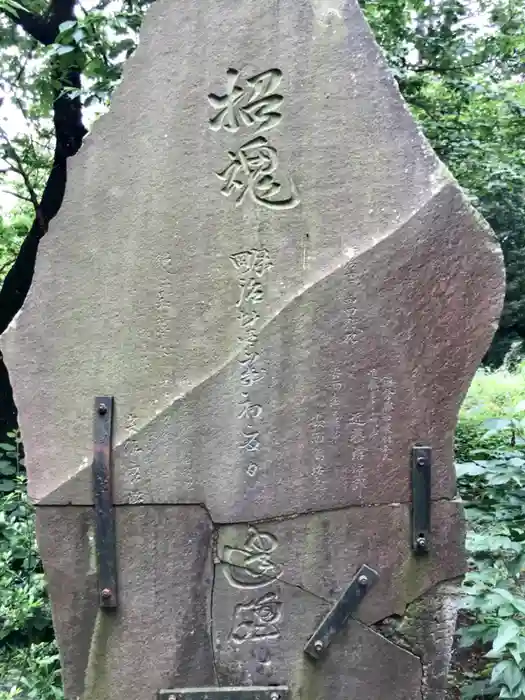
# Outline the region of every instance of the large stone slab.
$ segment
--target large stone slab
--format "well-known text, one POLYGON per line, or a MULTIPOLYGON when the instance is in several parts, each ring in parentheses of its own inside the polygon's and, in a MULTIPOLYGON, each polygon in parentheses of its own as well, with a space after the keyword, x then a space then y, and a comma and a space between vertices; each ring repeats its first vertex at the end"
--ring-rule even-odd
POLYGON ((503 299, 502 258, 493 236, 419 133, 354 0, 218 0, 207 2, 156 0, 145 20, 140 43, 107 115, 98 122, 70 169, 64 205, 41 243, 32 288, 22 312, 2 341, 20 416, 31 495, 38 505, 38 537, 48 581, 68 700, 153 700, 161 687, 249 684, 289 684, 292 700, 383 700, 442 700, 450 647, 451 615, 440 615, 440 581, 456 578, 463 569, 461 514, 454 498, 453 435, 459 403, 495 329, 503 299), (98 608, 91 516, 92 405, 94 395, 115 396, 114 495, 116 505, 119 606, 114 615, 98 608), (376 568, 381 579, 334 642, 322 664, 311 660, 302 652, 307 639, 362 563, 376 568), (410 450, 416 442, 432 446, 432 528, 429 556, 416 558, 410 550, 410 450), (263 566, 270 579, 242 565, 248 558, 263 566), (249 541, 250 527, 265 533, 262 540, 249 541))
POLYGON ((38 502, 88 504, 88 481, 66 485, 91 459, 90 412, 94 393, 114 394, 118 399, 117 443, 133 442, 122 450, 116 491, 119 502, 207 502, 215 518, 231 520, 369 502, 407 501, 406 463, 412 441, 429 441, 435 449, 434 496, 452 495, 452 437, 458 404, 495 328, 503 296, 501 258, 485 224, 475 215, 414 126, 354 0, 333 3, 245 0, 235 4, 221 0, 207 7, 157 2, 145 21, 141 44, 107 115, 97 123, 71 169, 64 206, 41 244, 33 286, 23 311, 5 345, 28 456, 31 495, 38 502), (242 176, 218 178, 242 147, 256 134, 269 142, 252 156, 250 188, 243 191, 242 176), (256 199, 253 169, 278 157, 279 194, 256 199), (221 113, 217 99, 228 92, 243 88, 245 110, 221 113), (245 393, 262 412, 243 417, 245 393), (158 46, 170 46, 169 57, 158 54, 158 46), (258 455, 249 436, 257 432, 258 455))
POLYGON ((109 614, 99 610, 92 509, 40 507, 37 512, 38 542, 51 594, 54 629, 60 649, 66 698, 93 700, 120 698, 153 700, 155 690, 176 685, 213 685, 215 681, 212 646, 209 634, 213 573, 212 554, 212 525, 205 511, 199 507, 123 507, 116 510, 119 601, 118 611, 109 614))
MULTIPOLYGON (((420 441, 433 445, 433 497, 452 496, 456 488, 452 460, 453 431, 460 399, 488 338, 487 318, 495 312, 495 300, 487 298, 486 266, 493 260, 488 244, 473 251, 476 239, 475 218, 454 188, 447 186, 393 234, 352 261, 344 263, 295 298, 260 330, 259 341, 265 369, 264 379, 248 392, 238 374, 245 350, 227 361, 224 367, 176 402, 125 442, 116 454, 116 497, 118 502, 205 502, 217 521, 259 518, 353 504, 405 502, 409 499, 408 463, 411 444, 420 441), (244 395, 261 417, 242 419, 244 395)), ((45 502, 91 503, 88 471, 46 497, 45 502)))

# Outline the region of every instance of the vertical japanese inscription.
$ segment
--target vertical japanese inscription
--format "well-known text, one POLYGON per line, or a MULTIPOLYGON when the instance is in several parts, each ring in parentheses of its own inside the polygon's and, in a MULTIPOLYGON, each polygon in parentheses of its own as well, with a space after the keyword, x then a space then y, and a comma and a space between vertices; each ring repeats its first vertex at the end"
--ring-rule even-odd
MULTIPOLYGON (((228 162, 214 174, 221 182, 221 194, 239 207, 246 201, 267 209, 278 211, 296 208, 300 200, 292 179, 281 177, 277 150, 269 141, 267 134, 281 122, 283 97, 279 90, 283 73, 277 69, 271 69, 243 79, 237 69, 228 69, 225 94, 208 94, 208 100, 214 112, 209 121, 209 128, 214 132, 223 131, 237 139, 234 149, 227 151, 228 162)), ((271 655, 267 643, 279 638, 282 618, 282 604, 277 583, 282 571, 272 559, 272 554, 277 547, 277 540, 270 534, 250 526, 244 544, 240 547, 224 547, 224 574, 230 586, 250 594, 235 605, 229 636, 230 643, 238 646, 249 642, 256 643, 253 652, 266 676, 271 674, 271 655)), ((247 476, 254 478, 259 470, 261 446, 261 424, 265 411, 257 398, 257 392, 268 373, 257 344, 262 305, 265 299, 265 278, 273 265, 268 250, 262 247, 242 250, 229 256, 237 276, 238 294, 235 306, 243 349, 239 361, 239 397, 237 418, 242 422, 238 447, 244 459, 247 476)))
POLYGON ((255 249, 239 252, 229 257, 238 275, 238 298, 236 306, 240 329, 239 339, 243 344, 243 353, 238 361, 239 365, 240 396, 238 414, 242 428, 242 435, 239 447, 241 453, 249 458, 249 463, 246 469, 248 476, 255 477, 259 469, 258 459, 261 448, 261 438, 260 423, 263 416, 263 407, 255 399, 257 387, 266 375, 266 370, 257 347, 258 335, 258 324, 260 320, 259 308, 265 297, 263 279, 273 265, 267 249, 255 249))
POLYGON ((226 93, 219 95, 210 92, 208 100, 215 113, 209 118, 209 128, 215 132, 223 130, 236 136, 239 131, 251 133, 249 138, 240 143, 236 149, 227 151, 228 163, 214 174, 222 182, 221 193, 227 198, 232 198, 238 208, 248 196, 254 204, 273 210, 294 209, 300 202, 296 188, 291 178, 285 178, 286 182, 278 180, 279 163, 277 151, 262 134, 276 127, 282 120, 281 106, 284 98, 278 91, 282 78, 282 72, 278 69, 270 69, 243 80, 238 70, 231 68, 227 71, 226 93))
POLYGON ((274 640, 280 638, 280 624, 282 620, 282 603, 276 590, 268 590, 264 593, 260 590, 269 586, 273 588, 282 574, 282 567, 274 561, 273 554, 279 545, 276 539, 271 533, 259 531, 255 526, 248 526, 247 536, 241 546, 225 546, 223 554, 224 566, 223 570, 225 578, 232 587, 252 592, 252 596, 235 605, 229 638, 236 646, 248 642, 256 642, 274 640))

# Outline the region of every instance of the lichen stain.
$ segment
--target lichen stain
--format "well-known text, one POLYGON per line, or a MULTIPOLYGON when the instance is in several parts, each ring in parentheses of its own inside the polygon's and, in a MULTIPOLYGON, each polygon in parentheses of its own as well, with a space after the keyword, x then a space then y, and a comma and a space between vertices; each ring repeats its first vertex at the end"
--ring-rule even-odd
POLYGON ((315 663, 304 655, 299 657, 293 665, 291 672, 290 681, 292 696, 301 700, 318 700, 324 695, 320 686, 321 675, 315 663))
POLYGON ((423 559, 411 556, 405 562, 401 569, 400 576, 400 598, 406 605, 420 597, 425 590, 428 574, 429 563, 423 559))
POLYGON ((314 38, 318 36, 327 37, 338 40, 344 38, 347 33, 344 18, 344 0, 312 0, 312 7, 315 19, 314 34, 314 38))
POLYGON ((107 700, 110 696, 108 685, 109 678, 108 674, 110 661, 108 655, 109 638, 113 621, 113 618, 109 616, 103 611, 99 610, 97 616, 93 632, 90 651, 85 676, 84 692, 82 696, 82 700, 107 700))

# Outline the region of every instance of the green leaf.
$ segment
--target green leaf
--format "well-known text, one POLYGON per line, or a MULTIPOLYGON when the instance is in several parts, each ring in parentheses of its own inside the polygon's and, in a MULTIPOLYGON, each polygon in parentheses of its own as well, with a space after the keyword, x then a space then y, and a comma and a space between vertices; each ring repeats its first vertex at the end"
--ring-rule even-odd
POLYGON ((74 20, 63 21, 59 26, 59 29, 60 33, 63 33, 75 26, 76 26, 77 22, 74 20))
POLYGON ((499 629, 496 637, 493 643, 492 651, 497 652, 503 649, 511 642, 512 642, 518 638, 520 634, 520 627, 514 620, 507 620, 502 623, 499 629))
POLYGON ((16 452, 16 445, 14 445, 10 443, 0 443, 0 450, 2 450, 5 452, 16 452))
POLYGON ((10 463, 0 461, 0 475, 5 476, 11 476, 15 474, 16 474, 17 470, 16 466, 10 463))
POLYGON ((480 475, 485 473, 485 468, 479 464, 475 462, 467 462, 463 463, 456 463, 456 472, 457 478, 461 478, 467 476, 475 476, 480 475))

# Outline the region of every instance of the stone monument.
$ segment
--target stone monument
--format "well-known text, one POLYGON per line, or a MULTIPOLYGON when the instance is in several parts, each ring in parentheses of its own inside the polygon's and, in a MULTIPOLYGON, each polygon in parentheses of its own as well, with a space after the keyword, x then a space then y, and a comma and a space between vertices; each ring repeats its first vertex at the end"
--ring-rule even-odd
POLYGON ((67 698, 90 700, 352 700, 442 700, 455 617, 450 584, 464 572, 462 512, 454 494, 453 437, 458 407, 495 329, 503 298, 502 259, 491 233, 416 128, 355 0, 216 0, 212 3, 157 1, 145 19, 139 48, 129 63, 109 113, 98 122, 71 166, 64 205, 41 245, 32 289, 20 316, 4 340, 27 456, 30 494, 37 506, 38 541, 48 579, 67 698))

